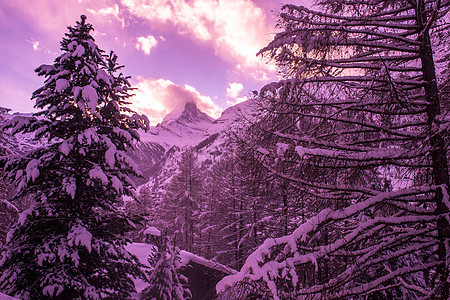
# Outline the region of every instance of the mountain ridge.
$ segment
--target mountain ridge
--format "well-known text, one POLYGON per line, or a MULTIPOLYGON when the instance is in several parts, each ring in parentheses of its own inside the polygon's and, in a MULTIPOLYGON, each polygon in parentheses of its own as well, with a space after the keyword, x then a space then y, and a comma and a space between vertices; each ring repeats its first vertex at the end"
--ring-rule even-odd
MULTIPOLYGON (((141 140, 135 144, 134 149, 129 149, 129 154, 136 163, 143 174, 145 178, 134 178, 137 185, 147 183, 162 173, 169 174, 177 168, 179 156, 187 148, 193 148, 197 153, 199 163, 215 160, 222 152, 225 142, 225 137, 229 131, 236 130, 240 115, 250 115, 254 108, 248 100, 226 109, 219 118, 214 119, 198 109, 195 103, 189 102, 168 114, 161 123, 151 127, 147 132, 139 131, 141 140)), ((20 134, 16 136, 6 134, 3 136, 5 148, 21 152, 44 145, 36 141, 28 134, 20 134)), ((0 113, 0 121, 5 122, 16 116, 32 117, 32 114, 23 114, 19 113, 11 114, 6 110, 0 113)))
POLYGON ((154 142, 162 144, 166 150, 173 146, 182 147, 186 145, 193 145, 203 136, 208 128, 213 124, 214 120, 205 113, 200 111, 194 103, 188 101, 182 109, 178 108, 166 115, 162 122, 150 128, 148 132, 140 131, 141 138, 141 142, 154 142))
POLYGON ((131 154, 144 175, 145 179, 138 179, 138 184, 148 183, 154 186, 167 180, 177 167, 181 153, 188 148, 192 148, 196 151, 199 164, 215 161, 222 153, 226 143, 226 137, 229 131, 237 131, 242 124, 239 119, 242 114, 251 115, 254 107, 250 99, 224 110, 219 118, 213 119, 205 113, 200 111, 194 103, 189 102, 166 115, 162 122, 150 128, 148 132, 140 131, 141 141, 136 144, 136 148, 131 154))

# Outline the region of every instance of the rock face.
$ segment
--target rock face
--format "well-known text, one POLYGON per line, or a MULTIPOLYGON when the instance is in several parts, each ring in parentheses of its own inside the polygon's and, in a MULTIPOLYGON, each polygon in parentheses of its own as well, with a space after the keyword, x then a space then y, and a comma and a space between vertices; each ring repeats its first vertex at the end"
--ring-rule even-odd
POLYGON ((181 126, 185 129, 190 128, 196 130, 203 130, 207 127, 211 126, 214 120, 206 114, 200 111, 197 107, 195 103, 189 102, 185 104, 184 108, 180 113, 177 109, 167 115, 166 116, 161 124, 166 127, 181 126))

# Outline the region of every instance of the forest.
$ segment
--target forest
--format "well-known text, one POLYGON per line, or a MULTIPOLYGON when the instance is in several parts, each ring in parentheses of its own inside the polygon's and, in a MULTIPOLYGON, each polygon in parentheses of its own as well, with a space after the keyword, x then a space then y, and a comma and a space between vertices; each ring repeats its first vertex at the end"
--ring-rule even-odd
POLYGON ((45 82, 32 96, 39 113, 11 115, 0 107, 0 292, 18 299, 197 299, 179 266, 186 254, 198 262, 215 263, 228 273, 216 281, 214 299, 449 299, 450 261, 449 133, 450 129, 450 0, 316 0, 316 9, 290 4, 281 6, 275 36, 257 55, 277 65, 279 80, 264 86, 245 102, 229 108, 215 121, 189 103, 183 112, 166 119, 159 128, 192 132, 185 124, 208 128, 196 144, 167 146, 147 138, 152 129, 146 116, 131 110, 133 88, 115 52, 102 50, 92 35, 93 27, 83 14, 61 39, 61 53, 52 64, 38 66, 35 71, 45 82), (159 237, 146 266, 125 246, 148 239, 149 227, 159 237), (146 283, 142 291, 136 291, 136 278, 146 283))

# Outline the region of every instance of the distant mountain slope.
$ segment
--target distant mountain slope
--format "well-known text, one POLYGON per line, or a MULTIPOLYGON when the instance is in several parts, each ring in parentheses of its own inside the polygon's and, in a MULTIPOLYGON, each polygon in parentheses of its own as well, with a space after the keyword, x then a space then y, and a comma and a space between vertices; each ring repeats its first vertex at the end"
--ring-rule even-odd
POLYGON ((213 124, 214 120, 206 114, 200 111, 194 103, 186 103, 186 105, 173 111, 166 116, 161 123, 151 128, 147 133, 141 132, 141 142, 154 142, 160 144, 166 149, 168 149, 173 146, 181 147, 194 145, 203 138, 206 132, 211 126, 213 124))
POLYGON ((133 157, 136 162, 145 176, 145 180, 138 180, 138 184, 149 182, 151 186, 157 187, 170 179, 176 169, 181 152, 188 147, 194 148, 198 155, 198 159, 200 163, 210 164, 222 154, 226 141, 226 137, 230 131, 238 131, 244 124, 241 119, 243 115, 250 118, 255 109, 253 103, 249 100, 226 109, 218 119, 214 120, 206 114, 200 111, 194 103, 188 103, 183 107, 181 107, 168 114, 161 123, 153 127, 147 132, 140 132, 141 138, 141 142, 137 144, 133 157))
MULTIPOLYGON (((254 105, 248 100, 225 110, 219 118, 215 120, 199 110, 194 103, 186 103, 184 107, 179 107, 167 115, 161 123, 150 128, 148 132, 140 131, 141 140, 130 154, 144 175, 144 178, 135 178, 135 182, 139 185, 150 181, 154 183, 162 183, 170 178, 176 170, 180 153, 189 146, 197 151, 199 161, 203 163, 212 161, 222 154, 226 135, 232 130, 238 130, 243 123, 239 120, 241 115, 250 116, 254 110, 254 105)), ((41 146, 28 134, 21 134, 13 136, 3 132, 2 140, 3 148, 12 150, 6 152, 23 152, 29 149, 41 146)), ((0 123, 6 122, 18 115, 31 118, 32 114, 9 114, 6 110, 0 112, 0 123)))
MULTIPOLYGON (((34 139, 34 134, 28 134, 20 133, 12 135, 8 132, 0 132, 0 143, 1 141, 0 149, 0 153, 22 153, 40 146, 34 139)), ((9 114, 7 110, 0 110, 0 127, 4 124, 10 121, 16 117, 24 117, 29 118, 33 117, 31 113, 19 113, 9 114)))

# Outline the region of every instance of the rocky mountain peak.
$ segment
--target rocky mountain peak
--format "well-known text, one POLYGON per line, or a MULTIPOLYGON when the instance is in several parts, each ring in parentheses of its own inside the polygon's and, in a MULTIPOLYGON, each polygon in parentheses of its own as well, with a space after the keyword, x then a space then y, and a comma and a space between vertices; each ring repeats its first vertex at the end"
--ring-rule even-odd
POLYGON ((208 129, 213 125, 214 119, 210 117, 205 113, 200 111, 195 103, 189 102, 169 113, 159 125, 150 128, 150 129, 147 133, 141 132, 141 142, 154 142, 163 145, 166 150, 173 146, 177 146, 181 148, 185 146, 194 146, 203 139, 208 129))
POLYGON ((215 120, 210 117, 205 113, 200 111, 195 103, 191 102, 187 102, 184 106, 176 109, 167 115, 162 121, 161 125, 165 126, 169 126, 173 123, 177 123, 182 125, 203 124, 205 123, 210 124, 215 120))

